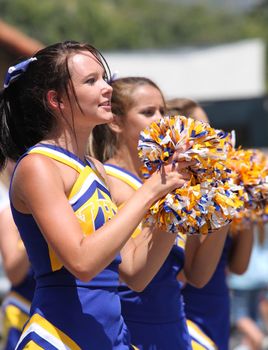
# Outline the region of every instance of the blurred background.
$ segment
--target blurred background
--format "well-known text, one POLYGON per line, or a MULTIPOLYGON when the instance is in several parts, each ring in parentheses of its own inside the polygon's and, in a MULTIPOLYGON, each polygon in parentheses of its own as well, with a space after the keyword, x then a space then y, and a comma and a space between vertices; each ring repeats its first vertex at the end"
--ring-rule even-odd
POLYGON ((145 75, 156 81, 168 97, 184 96, 193 98, 202 103, 215 127, 227 129, 235 129, 237 134, 237 143, 245 147, 268 147, 268 111, 267 88, 268 79, 267 64, 268 59, 267 50, 268 32, 267 28, 268 16, 268 0, 262 0, 90 0, 48 0, 41 2, 33 0, 0 0, 0 79, 2 80, 7 67, 19 56, 29 56, 42 46, 67 39, 89 41, 104 53, 113 71, 117 71, 119 76, 130 75, 145 75))
MULTIPOLYGON (((130 75, 148 76, 159 85, 167 98, 178 97, 185 97, 197 100, 205 109, 213 126, 227 131, 236 130, 237 146, 268 149, 268 98, 267 94, 268 78, 267 64, 268 60, 267 48, 268 38, 268 0, 109 0, 48 0, 44 1, 26 0, 0 0, 0 81, 2 85, 6 69, 20 57, 30 56, 43 46, 59 41, 70 39, 90 42, 104 54, 113 73, 120 77, 130 75)), ((3 275, 0 287, 3 296, 9 285, 3 275)))

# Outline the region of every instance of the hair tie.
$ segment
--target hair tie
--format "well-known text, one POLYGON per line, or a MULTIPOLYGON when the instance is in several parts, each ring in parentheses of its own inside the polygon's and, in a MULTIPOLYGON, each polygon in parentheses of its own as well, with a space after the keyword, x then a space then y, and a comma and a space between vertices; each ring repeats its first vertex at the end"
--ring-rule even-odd
POLYGON ((14 66, 9 67, 9 68, 6 74, 4 82, 4 88, 7 88, 10 84, 13 81, 17 79, 20 75, 26 71, 28 67, 31 62, 37 60, 37 58, 36 57, 32 57, 28 59, 21 62, 14 66))
POLYGON ((111 76, 109 82, 109 84, 111 84, 116 80, 118 79, 119 73, 118 71, 114 71, 114 72, 111 76))

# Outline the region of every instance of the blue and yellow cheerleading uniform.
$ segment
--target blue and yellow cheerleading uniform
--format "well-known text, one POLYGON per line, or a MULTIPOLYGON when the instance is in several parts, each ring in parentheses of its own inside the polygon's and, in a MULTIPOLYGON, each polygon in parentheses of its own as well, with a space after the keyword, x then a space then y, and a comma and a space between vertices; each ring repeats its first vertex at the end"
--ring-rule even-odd
MULTIPOLYGON (((180 290, 180 286, 177 280, 177 275, 183 266, 184 260, 183 240, 179 236, 166 260, 159 271, 143 292, 139 293, 132 291, 124 285, 119 286, 119 293, 121 300, 122 310, 122 314, 131 334, 131 340, 140 350, 176 350, 180 349, 187 350, 191 349, 189 335, 187 329, 183 303, 180 290)), ((117 166, 106 164, 105 169, 107 174, 120 179, 136 190, 142 185, 141 180, 129 172, 117 166)))
POLYGON ((230 325, 229 321, 230 313, 230 309, 229 292, 226 281, 226 269, 228 261, 228 256, 230 251, 231 239, 229 235, 227 237, 222 255, 215 271, 210 281, 202 288, 195 288, 188 284, 186 286, 182 292, 185 303, 185 310, 187 319, 187 323, 192 342, 193 349, 196 350, 203 349, 212 350, 216 349, 221 350, 228 350, 228 346, 230 333, 230 325))
POLYGON ((30 312, 31 303, 34 295, 35 285, 35 281, 32 269, 30 268, 27 275, 21 283, 16 286, 12 286, 10 291, 4 299, 2 303, 3 324, 2 343, 2 350, 14 350, 18 342, 25 324, 29 318, 30 312))
MULTIPOLYGON (((117 287, 119 282, 118 265, 122 262, 119 254, 113 262, 89 282, 83 282, 73 276, 62 264, 44 238, 32 216, 18 212, 12 205, 12 212, 28 254, 32 266, 35 273, 36 283, 36 289, 31 309, 31 317, 24 329, 16 350, 27 349, 43 349, 50 350, 55 349, 86 350, 127 350, 132 348, 129 342, 128 332, 121 315, 120 299, 117 293, 117 287)), ((109 191, 94 168, 88 161, 84 162, 73 154, 60 147, 40 144, 33 147, 25 154, 38 153, 50 157, 71 167, 79 173, 78 178, 73 187, 69 196, 69 201, 81 226, 83 232, 86 236, 99 228, 116 213, 116 208, 111 200, 109 191)))

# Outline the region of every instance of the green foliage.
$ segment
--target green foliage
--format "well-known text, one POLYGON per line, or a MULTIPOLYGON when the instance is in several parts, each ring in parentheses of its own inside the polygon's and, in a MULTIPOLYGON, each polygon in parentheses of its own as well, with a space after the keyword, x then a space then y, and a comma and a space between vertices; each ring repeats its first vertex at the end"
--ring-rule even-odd
POLYGON ((0 0, 1 15, 4 20, 15 25, 30 35, 32 35, 46 44, 69 38, 90 41, 103 49, 128 49, 177 46, 191 44, 200 44, 215 43, 225 40, 237 39, 240 29, 235 20, 232 21, 232 15, 218 12, 213 8, 202 6, 187 6, 179 5, 178 2, 147 0, 51 0, 42 1, 30 0, 0 0))
POLYGON ((47 0, 43 1, 31 0, 0 0, 1 18, 20 29, 27 34, 47 44, 68 39, 90 42, 102 50, 120 50, 163 48, 177 48, 181 46, 216 44, 248 38, 260 37, 268 43, 268 32, 266 28, 268 21, 268 0, 264 1, 261 6, 257 7, 250 12, 240 13, 235 13, 219 10, 214 6, 208 5, 209 1, 204 1, 202 5, 187 6, 176 0, 47 0))

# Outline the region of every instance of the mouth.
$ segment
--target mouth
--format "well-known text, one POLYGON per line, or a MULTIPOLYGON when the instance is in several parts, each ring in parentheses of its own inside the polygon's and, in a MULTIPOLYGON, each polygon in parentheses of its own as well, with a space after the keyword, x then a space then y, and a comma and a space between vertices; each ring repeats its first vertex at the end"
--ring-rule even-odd
POLYGON ((111 101, 109 100, 107 100, 99 104, 99 107, 111 108, 111 101))

